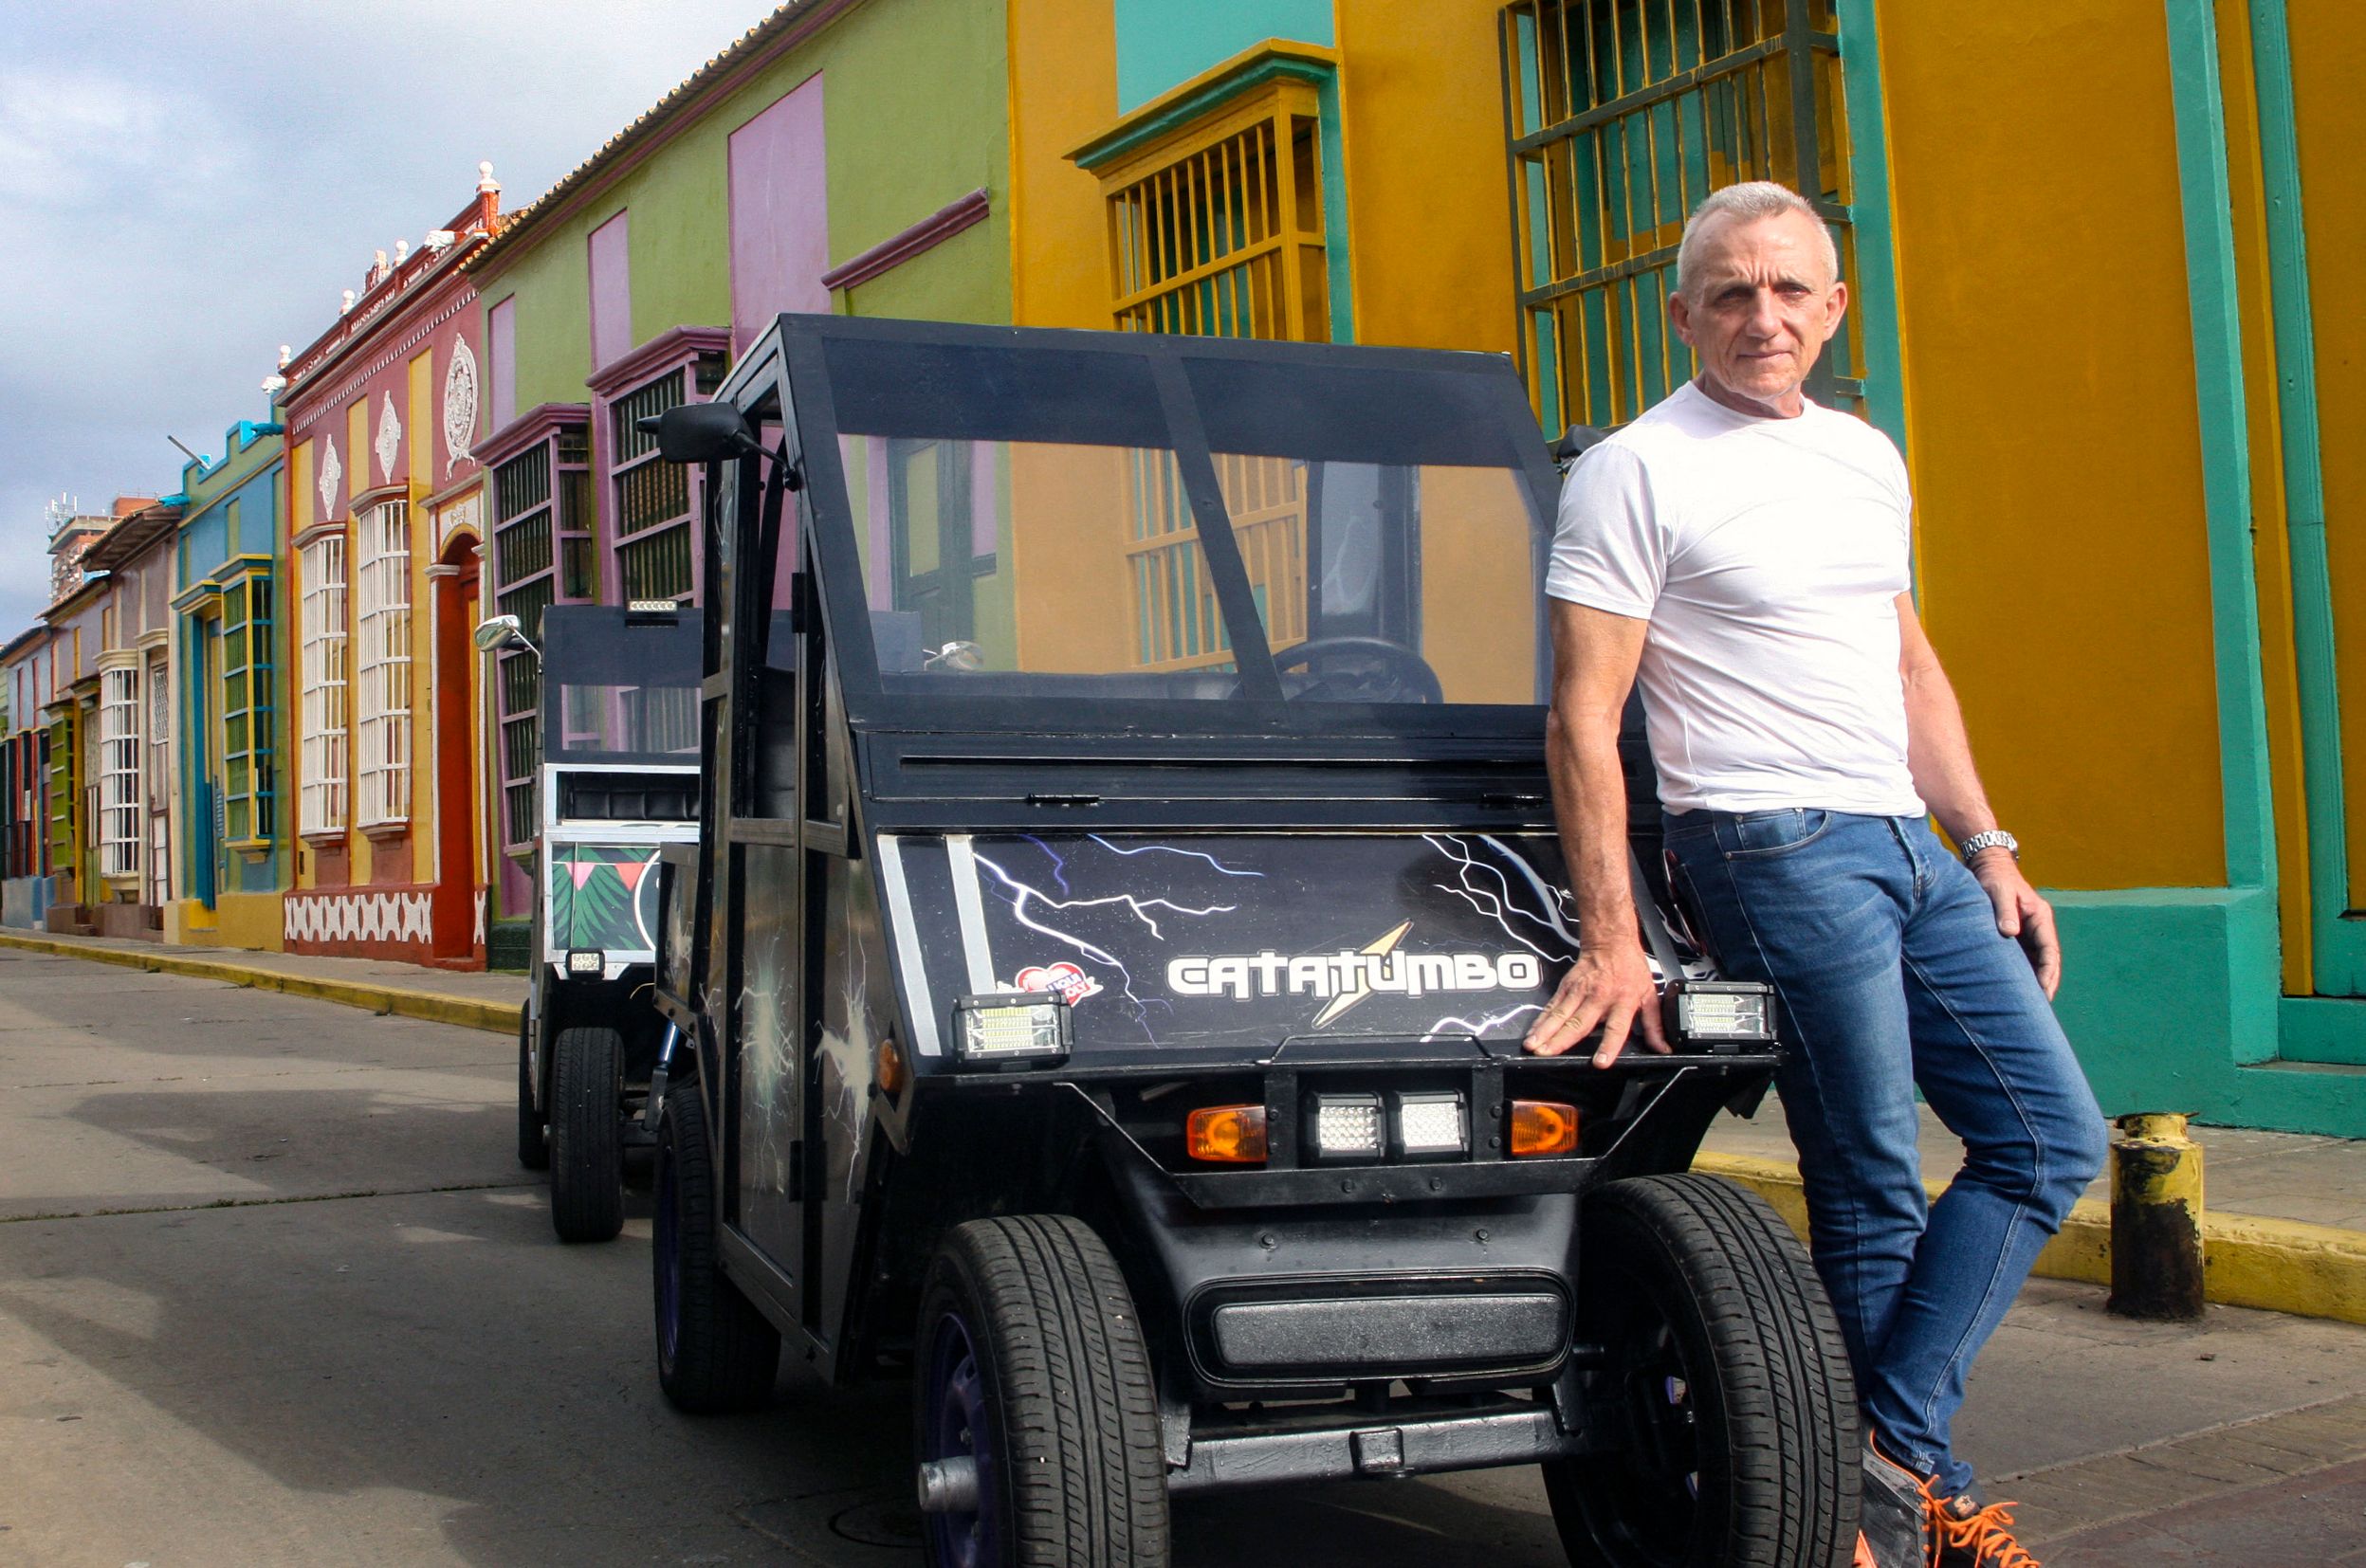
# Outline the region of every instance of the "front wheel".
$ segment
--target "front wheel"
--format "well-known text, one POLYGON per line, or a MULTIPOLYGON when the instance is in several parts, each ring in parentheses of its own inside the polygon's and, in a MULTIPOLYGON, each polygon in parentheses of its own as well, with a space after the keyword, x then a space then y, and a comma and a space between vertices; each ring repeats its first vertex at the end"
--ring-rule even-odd
POLYGON ((621 1105, 623 1042, 620 1030, 603 1026, 578 1026, 559 1030, 553 1047, 553 1085, 550 1109, 553 1224, 560 1240, 572 1243, 605 1241, 615 1236, 622 1227, 623 1138, 621 1105))
POLYGON ((1568 1559, 1580 1568, 1846 1568, 1857 1538, 1860 1453, 1854 1386, 1838 1323, 1799 1242, 1762 1199, 1721 1178, 1690 1173, 1613 1182, 1592 1194, 1582 1212, 1579 1339, 1597 1359, 1586 1376, 1587 1411, 1618 1445, 1615 1451, 1547 1464, 1544 1477, 1568 1559))
POLYGON ((656 1341, 660 1387, 669 1402, 688 1413, 705 1414, 755 1410, 768 1401, 775 1381, 781 1336, 723 1271, 719 1239, 719 1181, 700 1084, 694 1080, 673 1084, 663 1103, 653 1165, 655 1195, 652 1253, 656 1341))
POLYGON ((1082 1568, 1156 1568, 1168 1560, 1168 1507, 1164 1453, 1150 1364, 1128 1289, 1107 1248, 1084 1223, 1066 1216, 1024 1215, 972 1221, 952 1231, 926 1274, 916 1343, 915 1422, 926 1561, 934 1568, 982 1568, 1054 1562, 1082 1568))

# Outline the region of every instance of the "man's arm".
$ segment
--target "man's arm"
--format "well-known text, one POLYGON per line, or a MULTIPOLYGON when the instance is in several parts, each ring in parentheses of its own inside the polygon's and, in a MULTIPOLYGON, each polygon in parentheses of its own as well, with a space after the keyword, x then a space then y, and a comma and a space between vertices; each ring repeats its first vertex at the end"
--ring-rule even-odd
POLYGON ((1593 1064, 1605 1067, 1621 1053, 1637 1023, 1651 1049, 1665 1052, 1655 981, 1641 940, 1629 877, 1626 792, 1617 746, 1622 712, 1639 665, 1648 623, 1555 599, 1550 603, 1555 666, 1552 701, 1547 722, 1547 760, 1563 853, 1579 906, 1581 952, 1524 1042, 1530 1052, 1562 1054, 1600 1025, 1603 1031, 1593 1064))
MULTIPOLYGON (((1948 834, 1957 843, 1998 826, 1977 775, 1959 705, 1936 654, 1920 625, 1910 595, 1901 593, 1896 602, 1900 628, 1900 662, 1909 738, 1909 763, 1916 788, 1948 834)), ((1970 866, 1994 903, 1999 933, 2018 939, 2029 953, 2045 993, 2052 998, 2061 977, 2061 955, 2052 908, 2027 881, 2010 852, 1998 847, 1974 855, 1970 866)))

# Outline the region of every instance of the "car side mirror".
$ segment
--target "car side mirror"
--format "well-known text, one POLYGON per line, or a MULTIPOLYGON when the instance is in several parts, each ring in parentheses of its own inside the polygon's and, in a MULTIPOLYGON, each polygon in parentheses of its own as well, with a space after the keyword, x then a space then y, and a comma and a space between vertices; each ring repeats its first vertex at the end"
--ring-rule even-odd
POLYGON ((1550 445, 1550 453, 1554 463, 1565 469, 1587 450, 1606 439, 1609 432, 1594 428, 1572 424, 1561 437, 1550 445))
POLYGON ((490 652, 511 648, 521 648, 539 655, 539 650, 523 632, 517 615, 505 613, 487 618, 480 623, 473 633, 474 644, 480 651, 490 652))
POLYGON ((717 462, 743 455, 761 454, 762 449, 737 406, 727 400, 678 405, 658 414, 636 419, 635 426, 641 432, 657 436, 659 455, 666 462, 686 465, 717 462))

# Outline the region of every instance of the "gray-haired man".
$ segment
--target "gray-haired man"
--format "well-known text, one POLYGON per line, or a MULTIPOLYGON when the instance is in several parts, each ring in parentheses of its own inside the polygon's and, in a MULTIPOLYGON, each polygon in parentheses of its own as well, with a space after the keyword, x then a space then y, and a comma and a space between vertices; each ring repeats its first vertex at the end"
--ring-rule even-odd
POLYGON ((1588 941, 1527 1045, 1555 1054, 1602 1027, 1595 1062, 1613 1061, 1639 1027, 1649 1048, 1664 1049, 1625 875, 1625 805, 1615 738, 1628 687, 1640 682, 1674 862, 1728 971, 1774 984, 1791 1052, 1778 1078, 1809 1203, 1812 1251, 1845 1333, 1869 1427, 1864 1559, 1889 1567, 2034 1568, 2002 1506, 1982 1506, 1949 1438, 1969 1366, 2103 1155, 2100 1116, 2048 1004, 2061 969, 2050 909, 2026 881, 1984 795, 1955 698, 1917 619, 1909 590, 1910 496, 1902 460, 1879 430, 1807 400, 1800 389, 1846 306, 1831 238, 1809 203, 1763 181, 1715 191, 1687 222, 1668 319, 1700 361, 1697 378, 1587 454, 1565 485, 1550 574, 1557 674, 1548 737, 1557 814, 1588 941), (1917 1145, 1916 1088, 1968 1148, 1964 1166, 1940 1200, 1926 1206, 1917 1145), (1965 855, 1960 863, 1928 828, 1933 813, 1965 855))

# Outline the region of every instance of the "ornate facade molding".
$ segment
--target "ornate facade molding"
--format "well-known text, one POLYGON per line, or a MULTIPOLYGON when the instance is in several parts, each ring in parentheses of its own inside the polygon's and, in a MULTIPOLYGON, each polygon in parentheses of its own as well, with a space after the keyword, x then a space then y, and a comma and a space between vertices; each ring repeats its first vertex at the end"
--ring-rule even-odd
POLYGON ((587 425, 593 411, 588 404, 543 403, 526 411, 478 443, 470 452, 479 465, 489 469, 512 458, 538 442, 547 439, 561 428, 587 425))
POLYGON ((822 284, 833 291, 856 287, 916 257, 984 220, 989 214, 988 191, 981 187, 821 276, 822 284))
POLYGON ((468 453, 475 434, 479 411, 479 374, 475 356, 465 333, 455 337, 446 371, 442 417, 442 433, 445 447, 447 479, 468 453))
POLYGON ((676 326, 638 345, 587 379, 586 385, 599 399, 608 399, 688 360, 708 353, 728 354, 731 336, 729 328, 691 326, 676 326))
POLYGON ((342 476, 342 466, 334 439, 324 437, 321 442, 322 453, 318 468, 318 487, 323 516, 333 516, 337 513, 336 500, 342 476))
POLYGON ((289 406, 299 401, 311 405, 302 416, 288 415, 288 429, 292 438, 298 431, 307 430, 329 415, 340 413, 345 405, 376 376, 389 367, 407 358, 444 323, 477 301, 472 287, 419 325, 401 341, 380 353, 325 394, 308 390, 286 397, 289 406))
POLYGON ((394 483, 394 467, 400 455, 403 428, 395 410, 391 392, 382 392, 382 402, 374 443, 374 450, 377 458, 383 484, 394 483))

